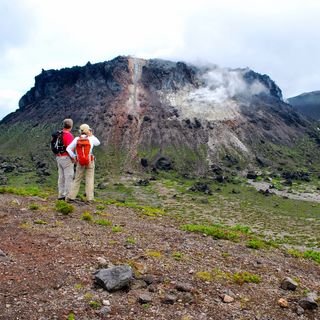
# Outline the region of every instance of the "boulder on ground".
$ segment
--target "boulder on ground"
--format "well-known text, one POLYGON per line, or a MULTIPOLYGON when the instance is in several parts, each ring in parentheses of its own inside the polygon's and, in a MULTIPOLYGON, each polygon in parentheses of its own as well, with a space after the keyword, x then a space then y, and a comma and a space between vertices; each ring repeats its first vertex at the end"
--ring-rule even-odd
POLYGON ((317 304, 318 297, 316 293, 315 292, 311 292, 306 296, 308 297, 304 297, 299 300, 299 306, 303 308, 305 310, 313 310, 318 308, 318 302, 317 304))
POLYGON ((210 186, 208 184, 200 182, 196 182, 193 186, 189 188, 190 191, 197 192, 203 192, 203 193, 211 195, 212 193, 210 186))
POLYGON ((296 289, 298 285, 298 283, 290 278, 291 277, 287 277, 283 279, 281 283, 281 288, 285 290, 292 290, 292 291, 296 290, 296 289))
POLYGON ((173 169, 171 160, 167 158, 163 157, 162 157, 157 160, 155 165, 156 169, 168 171, 168 170, 172 170, 173 169))
POLYGON ((108 291, 115 291, 129 286, 133 278, 133 272, 131 267, 126 265, 121 265, 123 266, 116 266, 111 268, 105 269, 100 269, 95 275, 95 282, 102 287, 108 291))

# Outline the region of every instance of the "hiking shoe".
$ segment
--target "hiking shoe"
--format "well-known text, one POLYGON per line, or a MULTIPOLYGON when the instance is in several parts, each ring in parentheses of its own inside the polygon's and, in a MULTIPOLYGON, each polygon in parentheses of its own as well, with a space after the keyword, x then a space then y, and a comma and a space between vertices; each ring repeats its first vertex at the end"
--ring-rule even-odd
POLYGON ((67 198, 64 200, 68 203, 77 203, 78 201, 79 200, 68 198, 67 198))

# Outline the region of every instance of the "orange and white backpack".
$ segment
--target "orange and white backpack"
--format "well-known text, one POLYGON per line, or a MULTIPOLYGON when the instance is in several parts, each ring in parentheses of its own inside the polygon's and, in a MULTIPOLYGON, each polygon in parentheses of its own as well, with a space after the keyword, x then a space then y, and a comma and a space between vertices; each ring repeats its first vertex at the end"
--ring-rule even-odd
POLYGON ((81 135, 78 140, 76 146, 76 150, 78 162, 81 166, 88 166, 93 159, 93 156, 90 154, 91 146, 90 142, 87 136, 85 135, 81 135))

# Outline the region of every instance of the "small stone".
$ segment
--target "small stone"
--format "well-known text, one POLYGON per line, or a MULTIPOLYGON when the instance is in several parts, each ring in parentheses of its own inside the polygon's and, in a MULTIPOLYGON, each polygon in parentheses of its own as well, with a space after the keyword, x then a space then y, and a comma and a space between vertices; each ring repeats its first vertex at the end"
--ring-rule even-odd
POLYGON ((136 290, 143 289, 147 288, 147 283, 143 280, 137 279, 139 280, 136 280, 132 283, 131 288, 132 290, 136 290))
POLYGON ((236 298, 236 294, 234 292, 229 289, 228 289, 224 291, 224 294, 229 296, 233 298, 236 298))
POLYGON ((111 310, 110 306, 105 306, 103 307, 99 310, 99 313, 104 316, 107 316, 111 311, 111 310))
POLYGON ((157 289, 155 285, 151 284, 148 288, 149 292, 156 292, 157 289))
POLYGON ((300 306, 299 305, 297 306, 295 311, 297 315, 302 315, 304 313, 304 309, 300 306))
POLYGON ((194 272, 193 268, 192 270, 191 268, 189 271, 189 274, 193 274, 194 272))
POLYGON ((228 295, 224 295, 223 298, 223 302, 226 303, 232 303, 235 299, 232 297, 228 295))
POLYGON ((194 297, 192 293, 188 292, 182 292, 184 293, 180 293, 179 299, 184 303, 186 303, 190 304, 194 302, 194 297))
POLYGON ((150 294, 146 293, 143 293, 139 295, 138 300, 141 304, 144 304, 152 302, 152 296, 150 294))
POLYGON ((175 287, 176 289, 177 290, 183 292, 190 292, 194 291, 194 287, 193 289, 192 285, 185 283, 177 283, 175 287))
POLYGON ((97 260, 100 266, 103 267, 108 266, 108 263, 106 259, 102 257, 98 257, 97 260))
POLYGON ((288 301, 283 298, 280 298, 278 301, 278 305, 283 308, 288 308, 288 301))
POLYGON ((148 286, 149 285, 153 284, 156 280, 152 275, 146 275, 142 278, 143 282, 144 280, 148 286))
POLYGON ((168 294, 162 299, 162 303, 167 304, 174 304, 177 300, 177 296, 176 296, 172 294, 168 294))
POLYGON ((108 300, 102 300, 102 304, 105 306, 110 306, 110 301, 108 300))
POLYGON ((288 277, 287 277, 283 279, 281 283, 281 288, 285 290, 292 290, 292 291, 296 290, 296 289, 298 285, 298 283, 290 278, 288 277))
POLYGON ((299 306, 303 308, 305 310, 313 310, 319 307, 316 301, 310 295, 299 300, 299 306))
POLYGON ((100 182, 97 187, 99 188, 97 189, 106 189, 108 187, 108 183, 106 182, 100 182))

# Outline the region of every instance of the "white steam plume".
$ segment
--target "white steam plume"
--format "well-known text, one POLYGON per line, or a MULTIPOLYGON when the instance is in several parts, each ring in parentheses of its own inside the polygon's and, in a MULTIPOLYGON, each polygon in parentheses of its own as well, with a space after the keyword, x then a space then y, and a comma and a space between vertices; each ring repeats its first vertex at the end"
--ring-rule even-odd
POLYGON ((205 73, 202 78, 203 78, 205 85, 199 89, 191 92, 189 96, 191 100, 195 99, 199 102, 212 102, 218 104, 224 103, 226 101, 240 95, 240 96, 249 98, 251 96, 256 95, 262 93, 267 93, 268 90, 260 81, 256 80, 252 83, 248 84, 243 77, 245 70, 231 70, 223 68, 216 68, 205 73))

